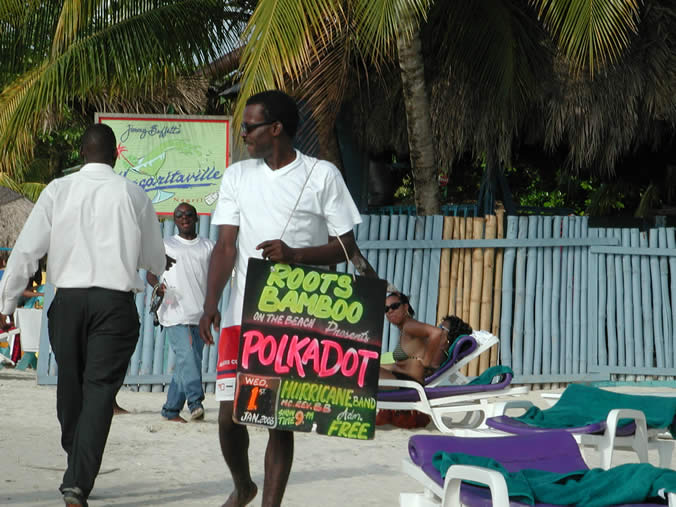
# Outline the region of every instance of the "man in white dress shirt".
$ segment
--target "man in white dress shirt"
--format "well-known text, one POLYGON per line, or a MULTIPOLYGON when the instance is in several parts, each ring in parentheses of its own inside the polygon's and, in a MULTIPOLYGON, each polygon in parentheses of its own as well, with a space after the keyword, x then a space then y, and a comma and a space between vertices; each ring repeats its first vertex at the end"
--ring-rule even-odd
POLYGON ((214 244, 209 238, 197 236, 196 228, 198 217, 195 207, 187 203, 180 203, 174 211, 173 217, 179 233, 165 240, 166 253, 177 261, 176 265, 166 271, 161 282, 154 274, 148 272, 147 281, 152 285, 157 287, 158 294, 164 298, 157 312, 160 324, 164 327, 165 335, 175 353, 176 361, 171 382, 167 391, 167 399, 161 411, 162 416, 171 421, 186 423, 180 413, 187 401, 191 421, 204 419, 202 376, 202 359, 204 342, 200 339, 198 326, 205 298, 209 260, 214 244))
POLYGON ((68 464, 60 487, 65 505, 86 505, 100 466, 113 414, 113 400, 122 383, 139 335, 139 319, 133 292, 144 290, 144 284, 137 272, 140 267, 161 275, 170 259, 166 257, 159 224, 153 206, 142 188, 114 173, 112 167, 116 158, 116 139, 111 127, 101 124, 89 126, 83 136, 80 153, 86 163, 78 172, 52 181, 42 192, 16 242, 0 285, 0 325, 4 325, 6 315, 12 314, 31 274, 35 272, 40 258, 49 254, 47 281, 58 289, 48 312, 50 342, 58 365, 57 414, 62 430, 61 443, 68 456, 68 464))
MULTIPOLYGON (((261 256, 271 261, 315 265, 331 265, 345 260, 345 255, 337 237, 341 238, 350 258, 356 253, 353 226, 361 221, 360 215, 338 170, 333 164, 304 155, 292 147, 299 119, 297 107, 293 99, 281 91, 274 90, 256 94, 248 100, 244 111, 240 134, 252 158, 235 164, 228 168, 222 180, 218 202, 210 223, 219 225, 219 236, 210 261, 204 313, 200 321, 200 334, 206 343, 213 343, 211 327, 219 329, 220 321, 217 305, 225 284, 233 272, 230 298, 219 343, 216 396, 220 400, 219 421, 219 436, 222 452, 233 477, 235 488, 223 507, 243 506, 251 502, 258 492, 250 474, 248 455, 249 436, 246 426, 236 424, 232 421, 235 375, 244 289, 248 258, 261 256)), ((293 432, 270 429, 266 455, 262 507, 280 506, 292 465, 294 444, 293 432)))

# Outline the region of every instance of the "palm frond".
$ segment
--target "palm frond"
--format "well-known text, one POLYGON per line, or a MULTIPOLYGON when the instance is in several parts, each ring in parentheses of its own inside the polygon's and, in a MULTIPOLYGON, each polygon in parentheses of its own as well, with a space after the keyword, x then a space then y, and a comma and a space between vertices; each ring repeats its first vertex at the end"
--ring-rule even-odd
POLYGON ((587 69, 592 77, 599 70, 619 60, 622 53, 629 45, 633 35, 637 33, 640 0, 531 0, 544 24, 553 36, 558 46, 576 69, 587 69))
POLYGON ((246 101, 251 96, 264 90, 276 88, 289 90, 291 82, 301 80, 311 66, 317 55, 317 43, 327 44, 341 23, 344 13, 340 2, 333 0, 281 0, 274 2, 259 2, 243 35, 243 39, 246 43, 241 60, 240 69, 242 75, 241 86, 234 114, 235 123, 240 122, 246 101))
MULTIPOLYGON (((48 40, 54 42, 51 50, 5 86, 0 97, 0 170, 12 170, 11 160, 16 156, 25 157, 32 149, 31 137, 44 125, 45 113, 58 117, 63 108, 74 101, 91 102, 106 97, 109 102, 119 101, 152 100, 157 91, 171 88, 180 93, 174 85, 181 76, 189 75, 237 47, 239 34, 243 28, 243 16, 235 7, 217 0, 148 1, 138 2, 127 0, 112 3, 95 0, 85 0, 81 2, 64 2, 62 10, 53 13, 48 40)), ((44 31, 26 28, 24 32, 34 35, 44 31)))
POLYGON ((431 0, 355 0, 354 5, 352 26, 355 33, 355 38, 359 43, 362 52, 370 62, 377 63, 392 57, 395 53, 396 48, 395 41, 398 32, 409 38, 417 31, 420 21, 425 19, 432 4, 431 0), (402 24, 402 20, 411 20, 412 22, 402 24))
POLYGON ((235 110, 235 123, 240 120, 247 100, 253 94, 272 88, 290 90, 302 88, 301 100, 307 100, 319 109, 312 111, 317 124, 331 129, 343 96, 348 62, 358 59, 369 64, 381 62, 394 56, 395 38, 403 13, 409 13, 415 25, 402 27, 408 33, 417 28, 417 23, 425 14, 432 0, 354 0, 348 3, 336 0, 282 0, 275 2, 260 2, 251 18, 244 36, 246 43, 240 68, 242 85, 235 110), (319 75, 318 70, 327 72, 326 77, 319 75))

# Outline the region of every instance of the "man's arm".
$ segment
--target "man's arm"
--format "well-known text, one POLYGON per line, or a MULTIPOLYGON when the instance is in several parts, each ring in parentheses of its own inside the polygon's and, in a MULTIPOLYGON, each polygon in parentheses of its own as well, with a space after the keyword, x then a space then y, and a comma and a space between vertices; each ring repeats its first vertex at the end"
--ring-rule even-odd
POLYGON ((51 192, 53 187, 48 186, 41 194, 29 216, 14 246, 0 284, 0 330, 7 329, 6 317, 14 312, 19 298, 27 286, 29 280, 38 267, 39 261, 48 251, 51 234, 53 200, 51 192))
POLYGON ((235 263, 237 253, 236 242, 239 227, 232 225, 220 225, 218 240, 212 250, 207 277, 207 288, 203 314, 200 320, 199 326, 200 336, 206 344, 213 344, 214 340, 211 331, 212 326, 216 329, 220 329, 220 314, 218 310, 218 303, 224 288, 232 273, 235 263))

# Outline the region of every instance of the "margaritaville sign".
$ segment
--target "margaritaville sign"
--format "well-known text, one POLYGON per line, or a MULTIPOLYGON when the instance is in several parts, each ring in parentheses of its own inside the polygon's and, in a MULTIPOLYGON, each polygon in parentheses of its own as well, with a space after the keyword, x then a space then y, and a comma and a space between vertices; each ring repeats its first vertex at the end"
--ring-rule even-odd
POLYGON ((97 113, 96 121, 110 126, 115 133, 118 144, 117 148, 118 158, 114 169, 117 173, 138 184, 147 192, 159 214, 171 214, 178 203, 187 202, 195 206, 199 214, 210 214, 216 205, 221 179, 230 159, 231 118, 223 116, 144 115, 97 113))
POLYGON ((383 321, 381 302, 385 299, 386 282, 379 279, 358 277, 305 266, 280 264, 250 258, 247 273, 239 350, 234 419, 241 423, 295 431, 316 431, 321 434, 356 439, 370 439, 374 437, 376 400, 383 321))

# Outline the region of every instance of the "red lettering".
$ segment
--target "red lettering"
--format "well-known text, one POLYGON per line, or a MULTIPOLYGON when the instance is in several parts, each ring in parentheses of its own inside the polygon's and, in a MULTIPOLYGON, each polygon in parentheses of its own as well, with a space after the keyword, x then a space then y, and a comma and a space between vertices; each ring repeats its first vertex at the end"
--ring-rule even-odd
POLYGON ((261 342, 263 338, 263 334, 259 331, 255 330, 251 330, 243 333, 244 339, 244 343, 242 355, 242 366, 245 370, 249 368, 249 356, 259 351, 261 347, 261 342))
POLYGON ((313 368, 316 373, 320 372, 319 371, 320 354, 319 351, 319 343, 317 339, 313 339, 308 346, 303 355, 302 360, 302 364, 307 365, 311 359, 313 362, 313 368))
POLYGON ((321 360, 320 369, 318 373, 320 377, 325 377, 333 375, 340 370, 343 357, 342 349, 338 343, 331 340, 324 340, 322 344, 323 348, 321 360), (328 369, 328 363, 331 348, 335 350, 337 354, 337 359, 335 364, 328 369))
POLYGON ((276 341, 273 336, 269 335, 264 338, 264 342, 262 346, 258 351, 258 355, 260 363, 266 366, 270 365, 274 361, 276 353, 277 347, 276 341), (266 354, 266 350, 268 347, 269 344, 269 353, 266 354))
POLYGON ((290 368, 295 366, 298 373, 301 377, 305 377, 305 373, 303 367, 303 363, 301 358, 300 351, 310 342, 310 338, 306 337, 299 341, 298 335, 294 335, 291 340, 287 355, 287 364, 290 368))
POLYGON ((275 358, 274 367, 276 373, 285 373, 289 372, 289 367, 282 364, 282 361, 285 349, 288 342, 288 335, 284 334, 281 339, 279 344, 275 358))
POLYGON ((357 352, 354 348, 350 348, 345 352, 343 361, 341 366, 341 370, 342 374, 346 377, 351 377, 357 370, 359 366, 359 360, 357 352), (348 362, 351 358, 352 362, 352 365, 348 367, 348 362))
POLYGON ((378 359, 379 355, 378 352, 361 349, 357 353, 362 356, 362 360, 358 377, 358 383, 359 387, 363 387, 366 371, 367 366, 369 359, 378 359))

